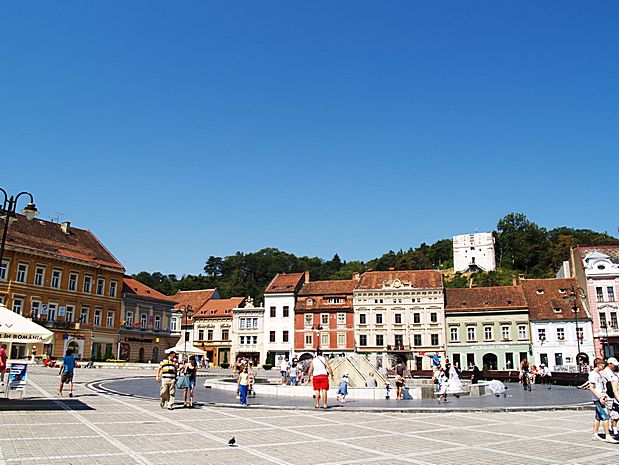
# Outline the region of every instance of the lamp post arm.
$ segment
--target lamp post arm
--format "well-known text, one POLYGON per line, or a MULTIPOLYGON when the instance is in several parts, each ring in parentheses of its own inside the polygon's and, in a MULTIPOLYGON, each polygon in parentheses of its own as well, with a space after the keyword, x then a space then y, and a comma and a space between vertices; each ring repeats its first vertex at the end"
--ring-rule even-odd
POLYGON ((4 196, 3 205, 3 209, 5 209, 7 208, 7 204, 9 197, 8 193, 2 188, 0 186, 0 191, 2 192, 4 196))

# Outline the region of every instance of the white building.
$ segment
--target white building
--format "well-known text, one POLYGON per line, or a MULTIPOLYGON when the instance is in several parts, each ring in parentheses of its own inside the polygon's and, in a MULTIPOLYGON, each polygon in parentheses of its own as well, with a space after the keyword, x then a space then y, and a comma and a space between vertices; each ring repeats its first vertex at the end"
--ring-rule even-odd
POLYGON ((582 299, 578 294, 578 287, 575 279, 570 278, 564 279, 528 279, 522 281, 522 286, 529 309, 533 358, 531 362, 537 366, 543 363, 553 371, 576 371, 578 366, 578 359, 585 364, 591 364, 595 356, 591 316, 582 299))
POLYGON ((264 294, 264 309, 263 344, 262 353, 260 358, 268 364, 279 365, 283 358, 292 358, 294 348, 294 327, 296 298, 304 282, 309 281, 309 272, 303 273, 278 274, 269 284, 264 294))
POLYGON ((496 266, 495 260, 494 239, 492 233, 477 233, 453 236, 453 248, 454 270, 456 272, 476 271, 480 270, 485 271, 490 271, 495 270, 496 266))
POLYGON ((409 368, 418 370, 431 368, 431 357, 437 355, 443 359, 445 352, 445 336, 444 291, 442 275, 439 271, 424 270, 422 271, 385 271, 364 273, 353 293, 354 322, 356 351, 367 356, 371 362, 379 368, 388 368, 399 360, 406 362, 409 368))
POLYGON ((233 315, 232 332, 231 336, 232 344, 232 360, 236 360, 239 357, 244 357, 252 361, 254 366, 256 366, 266 363, 263 357, 264 349, 264 307, 254 307, 253 300, 248 297, 244 308, 233 308, 233 315))

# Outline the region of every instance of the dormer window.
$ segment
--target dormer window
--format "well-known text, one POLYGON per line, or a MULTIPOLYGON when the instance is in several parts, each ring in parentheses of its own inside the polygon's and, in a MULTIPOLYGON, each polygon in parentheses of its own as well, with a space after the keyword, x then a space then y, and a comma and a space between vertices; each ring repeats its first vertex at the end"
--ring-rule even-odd
POLYGON ((562 309, 560 308, 554 308, 554 312, 557 313, 562 313, 562 309))
POLYGON ((559 293, 561 294, 565 294, 566 290, 567 289, 562 289, 564 288, 560 289, 559 288, 559 293))
POLYGON ((543 295, 544 294, 544 290, 542 289, 537 289, 536 293, 539 295, 543 295))
POLYGON ((313 299, 309 298, 306 302, 307 306, 312 306, 313 304, 313 299))
POLYGON ((605 269, 605 265, 600 264, 600 265, 597 266, 598 271, 599 270, 603 270, 605 269))
POLYGON ((512 300, 507 300, 507 304, 510 305, 512 304, 512 300))

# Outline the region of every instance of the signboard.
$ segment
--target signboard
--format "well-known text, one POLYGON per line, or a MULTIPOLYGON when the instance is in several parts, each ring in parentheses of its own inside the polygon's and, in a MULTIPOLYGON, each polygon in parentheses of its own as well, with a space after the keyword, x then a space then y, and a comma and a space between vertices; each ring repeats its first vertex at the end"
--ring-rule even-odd
POLYGON ((66 306, 62 306, 62 304, 59 308, 58 316, 60 316, 64 317, 65 315, 66 306))
POLYGON ((26 386, 27 377, 27 373, 28 363, 11 362, 10 367, 8 382, 8 388, 6 391, 6 395, 8 398, 9 391, 22 391, 22 396, 26 386))
POLYGON ((48 308, 47 304, 43 304, 41 307, 41 315, 47 315, 48 313, 48 308))

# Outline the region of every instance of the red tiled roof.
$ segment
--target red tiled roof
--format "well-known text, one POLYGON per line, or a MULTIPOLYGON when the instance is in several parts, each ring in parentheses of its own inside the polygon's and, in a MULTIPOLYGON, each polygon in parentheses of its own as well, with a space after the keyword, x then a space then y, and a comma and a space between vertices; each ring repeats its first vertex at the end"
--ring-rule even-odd
POLYGON ((122 292, 125 294, 132 294, 138 296, 144 297, 148 297, 154 299, 165 301, 171 304, 176 304, 176 301, 170 297, 163 294, 136 280, 129 276, 125 276, 123 279, 123 288, 122 292))
MULTIPOLYGON (((28 221, 25 216, 17 214, 17 221, 13 222, 8 229, 7 244, 17 247, 23 247, 39 251, 76 259, 124 270, 123 266, 95 236, 91 231, 69 226, 67 234, 63 230, 61 224, 38 219, 28 221)), ((4 220, 0 218, 0 231, 4 226, 4 220)))
POLYGON ((203 305, 198 312, 195 313, 193 318, 196 319, 206 318, 223 317, 228 316, 232 319, 232 309, 240 307, 244 303, 245 299, 244 297, 234 297, 227 299, 218 299, 210 300, 203 305))
POLYGON ((382 289, 384 284, 389 284, 398 279, 404 286, 411 283, 413 288, 421 289, 426 288, 443 288, 443 275, 438 271, 434 270, 394 271, 375 271, 367 272, 362 275, 357 289, 382 289))
POLYGON ((303 282, 305 273, 291 273, 289 274, 277 274, 269 284, 265 290, 265 294, 274 293, 291 293, 296 291, 303 282))
POLYGON ((584 320, 590 318, 583 306, 578 290, 578 286, 575 278, 554 278, 550 279, 526 279, 522 281, 523 291, 529 307, 530 316, 530 320, 547 320, 564 319, 571 320, 575 319, 575 313, 573 309, 574 304, 572 300, 565 298, 571 296, 573 290, 576 294, 578 308, 579 306, 578 318, 584 320))
MULTIPOLYGON (((200 308, 213 298, 216 293, 217 289, 203 289, 205 290, 200 290, 178 291, 172 298, 178 303, 173 308, 179 310, 184 319, 185 310, 189 305, 194 313, 200 310, 200 308)), ((189 323, 193 321, 193 317, 188 317, 187 322, 189 323)))
POLYGON ((352 294, 358 282, 357 280, 327 280, 323 281, 317 281, 305 283, 299 292, 299 296, 319 295, 348 294, 352 294))
POLYGON ((520 309, 527 308, 527 304, 521 286, 502 286, 500 287, 462 288, 448 288, 445 290, 446 296, 445 312, 451 312, 478 310, 507 309, 520 309))

